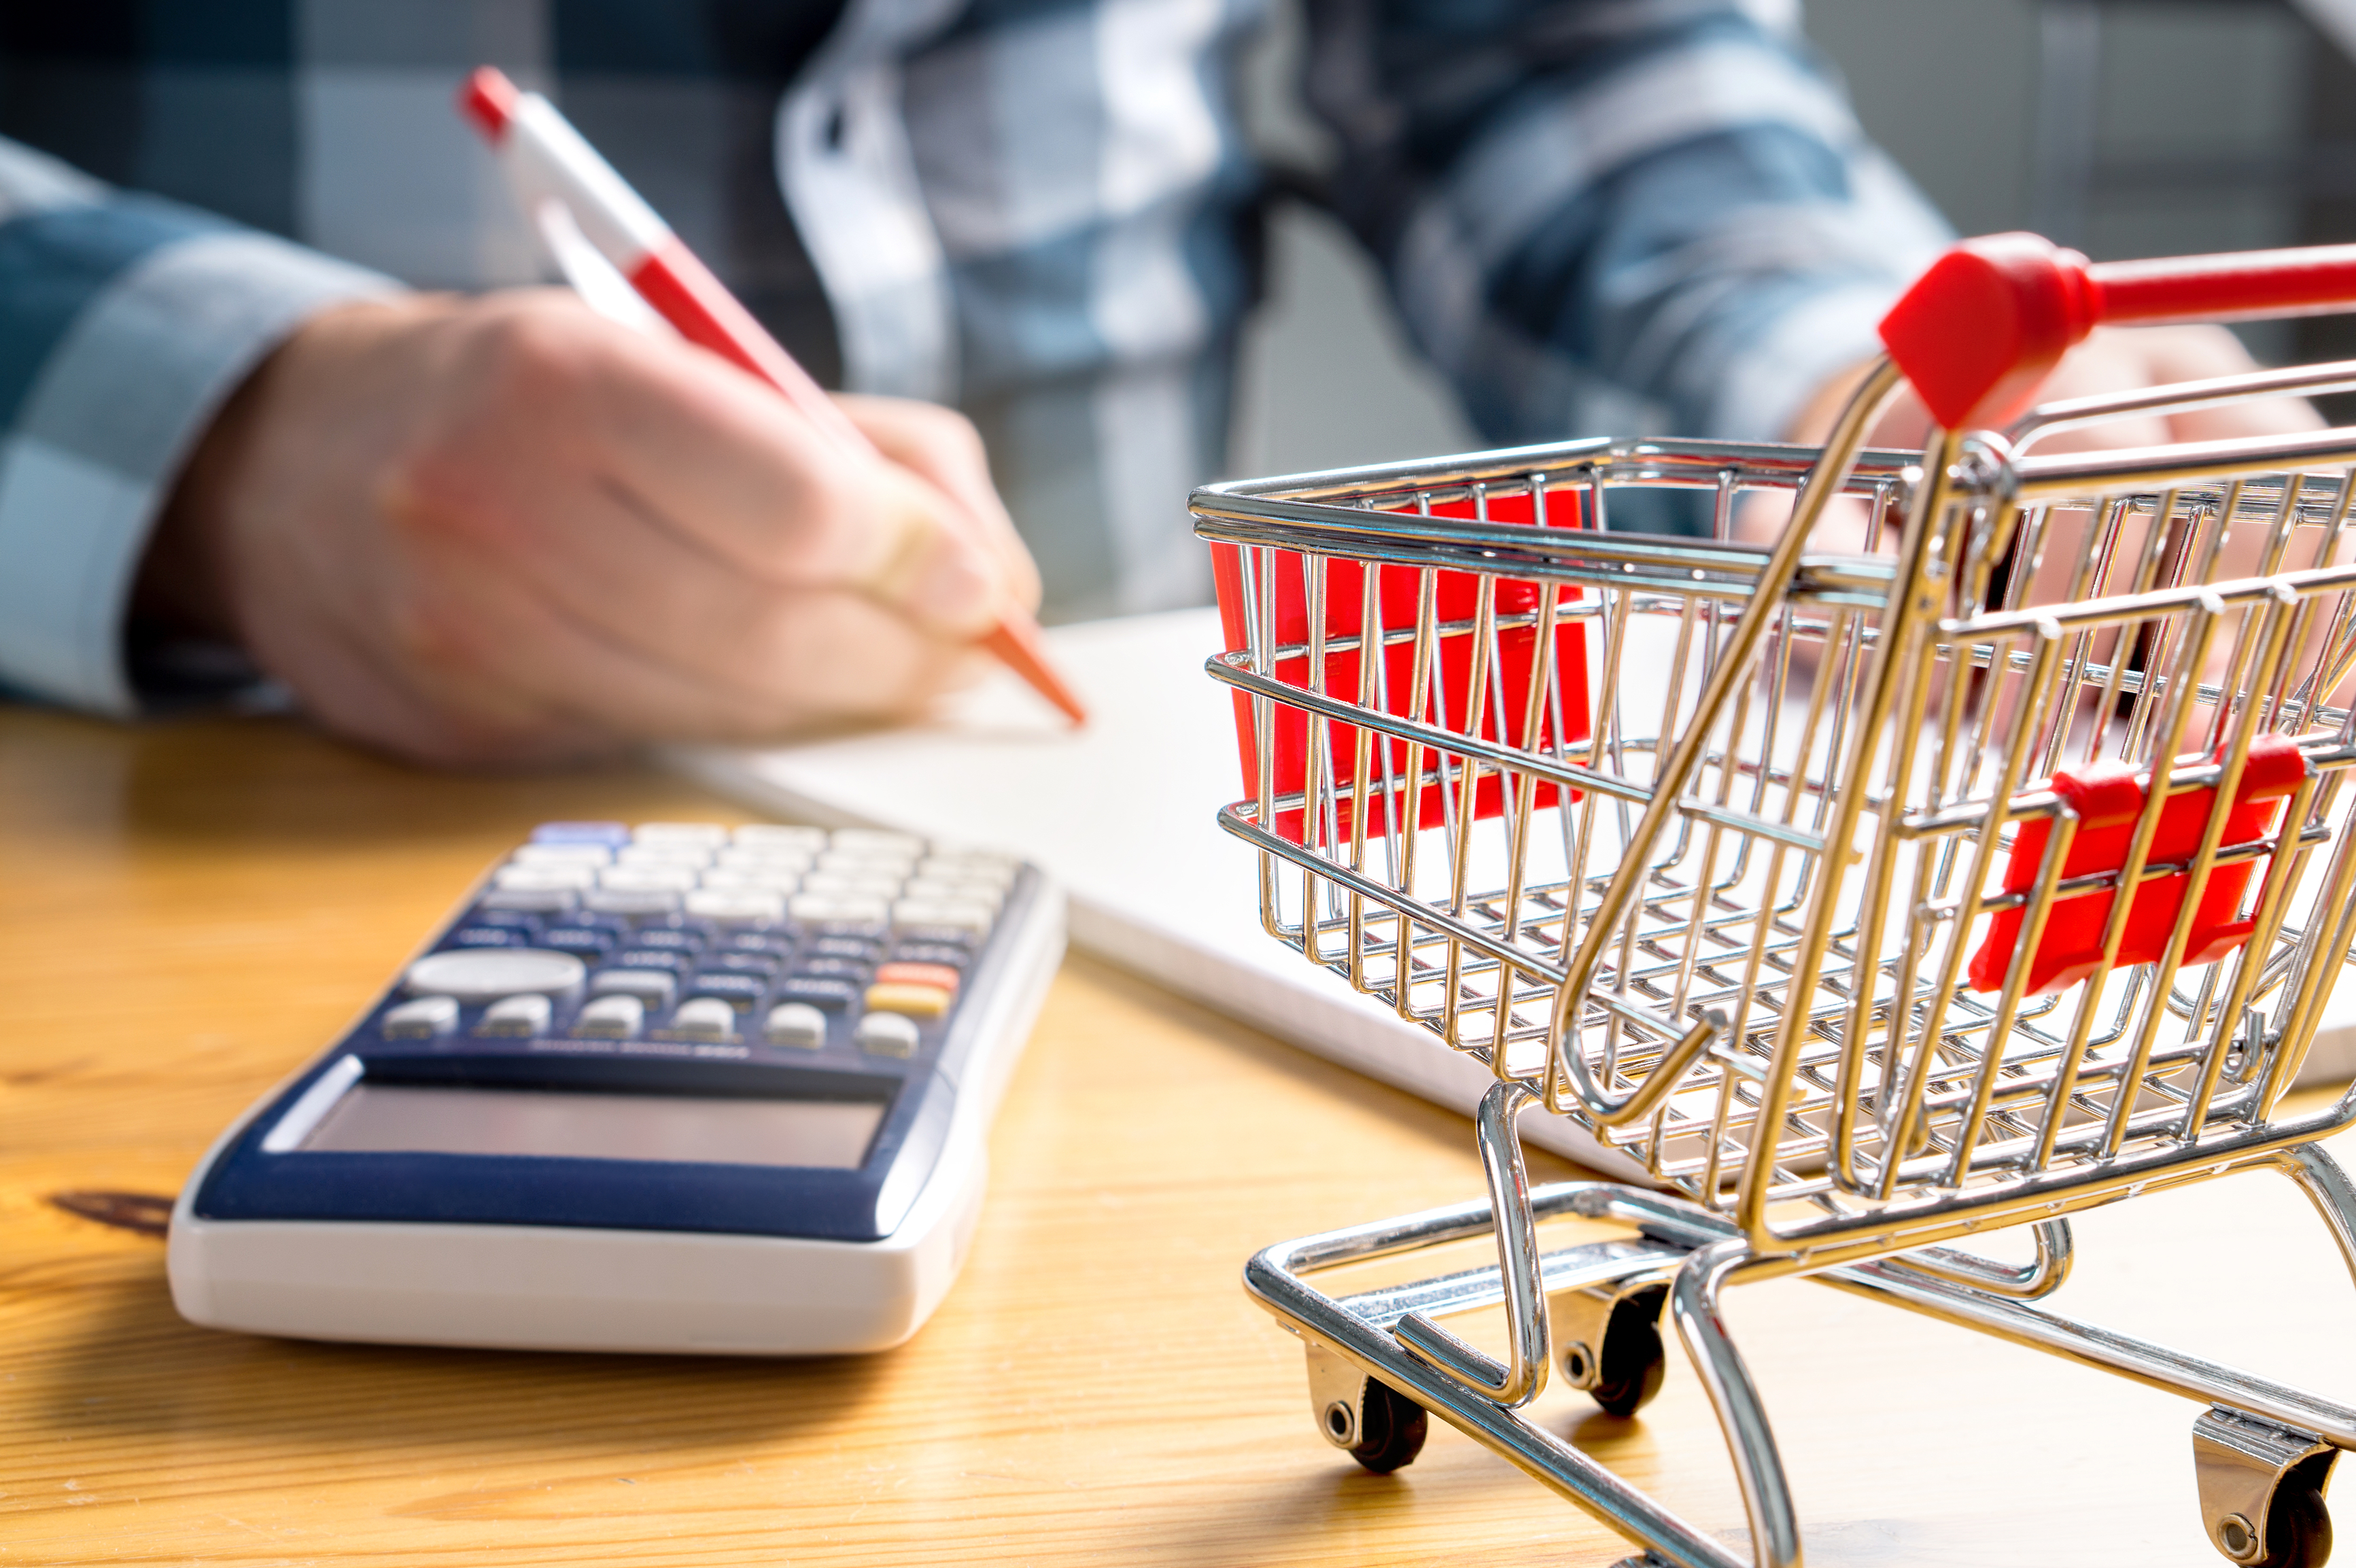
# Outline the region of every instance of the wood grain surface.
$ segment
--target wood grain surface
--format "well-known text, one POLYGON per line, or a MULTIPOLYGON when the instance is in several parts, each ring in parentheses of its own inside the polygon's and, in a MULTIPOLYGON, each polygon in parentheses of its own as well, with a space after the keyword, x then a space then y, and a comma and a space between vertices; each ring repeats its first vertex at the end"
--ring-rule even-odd
MULTIPOLYGON (((336 1034, 485 864, 549 816, 740 818, 693 788, 644 770, 495 779, 426 775, 352 752, 276 720, 127 728, 0 708, 0 1563, 1612 1563, 1625 1545, 1439 1423, 1422 1459, 1392 1477, 1366 1477, 1312 1432, 1299 1351, 1241 1293, 1238 1268, 1250 1250, 1282 1237, 1474 1194, 1469 1125, 1079 957, 1066 964, 994 1130, 992 1192, 966 1274, 933 1322, 906 1348, 869 1358, 790 1361, 474 1353, 268 1340, 192 1328, 175 1315, 139 1198, 171 1194, 224 1123, 336 1034)), ((1774 1413, 1816 1563, 2219 1563, 2198 1529, 2185 1403, 1798 1281, 1738 1291, 1728 1310, 1774 1413)), ((2329 1392, 2356 1390, 2356 1296, 2316 1221, 2286 1182, 2249 1176, 2110 1210, 2080 1223, 2081 1268, 2056 1305, 2329 1392)), ((1636 1421, 1616 1421, 1557 1388, 1535 1412, 1706 1529, 1739 1541, 1741 1514, 1710 1414, 1675 1350, 1667 1392, 1636 1421)), ((1534 1156, 1542 1180, 1570 1168, 1534 1156)))

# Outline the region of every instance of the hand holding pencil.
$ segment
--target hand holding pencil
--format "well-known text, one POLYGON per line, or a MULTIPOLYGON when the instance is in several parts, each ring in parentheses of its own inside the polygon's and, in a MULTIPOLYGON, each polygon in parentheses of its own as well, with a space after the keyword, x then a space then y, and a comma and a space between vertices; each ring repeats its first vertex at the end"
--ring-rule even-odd
MULTIPOLYGON (((574 231, 680 336, 718 355, 774 388, 824 435, 849 451, 882 455, 823 390, 543 96, 520 92, 502 72, 486 66, 473 72, 460 97, 460 108, 506 158, 526 199, 560 203, 574 231)), ((984 637, 984 645, 1077 724, 1086 719, 1076 697, 1047 661, 1034 621, 1019 608, 1012 608, 984 637)))
POLYGON ((909 716, 978 666, 977 641, 1038 594, 1035 574, 994 492, 972 427, 952 411, 885 398, 826 399, 860 434, 856 446, 823 432, 774 389, 694 345, 626 328, 592 313, 571 290, 510 290, 473 297, 411 293, 325 311, 305 322, 248 377, 202 432, 147 546, 134 613, 147 631, 202 633, 238 645, 325 727, 378 749, 433 764, 497 765, 601 755, 645 740, 760 743, 810 726, 909 716))

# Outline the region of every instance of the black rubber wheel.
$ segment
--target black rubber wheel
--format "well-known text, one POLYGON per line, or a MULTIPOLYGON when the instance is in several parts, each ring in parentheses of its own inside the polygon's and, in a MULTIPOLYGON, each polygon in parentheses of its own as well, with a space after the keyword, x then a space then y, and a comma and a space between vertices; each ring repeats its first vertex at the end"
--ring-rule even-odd
POLYGON ((1606 1327, 1598 1379, 1589 1393, 1606 1413, 1620 1417, 1630 1417, 1657 1394, 1665 1381, 1665 1355, 1658 1324, 1663 1294, 1649 1291, 1623 1299, 1615 1307, 1606 1327))
POLYGON ((1370 1381, 1365 1397, 1359 1444, 1349 1450, 1352 1457, 1367 1471, 1378 1475, 1390 1473, 1410 1463, 1420 1453, 1429 1435, 1429 1417, 1424 1408, 1379 1381, 1370 1381))
POLYGON ((2332 1545, 2331 1521, 2319 1487, 2295 1472, 2279 1484, 2267 1511, 2266 1554, 2251 1568, 2321 1568, 2329 1557, 2332 1545))

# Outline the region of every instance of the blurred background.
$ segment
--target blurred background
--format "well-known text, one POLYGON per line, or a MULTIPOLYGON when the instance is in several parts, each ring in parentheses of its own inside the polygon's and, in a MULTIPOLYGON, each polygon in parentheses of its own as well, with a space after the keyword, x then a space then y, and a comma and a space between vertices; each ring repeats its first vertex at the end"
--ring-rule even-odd
MULTIPOLYGON (((2101 260, 2356 240, 2356 0, 1804 0, 1804 30, 1844 77, 1863 124, 1964 234, 2032 228, 2101 260)), ((1434 375, 1414 359, 1372 268, 1328 218, 1288 203, 1272 222, 1269 304, 1245 345, 1235 458, 1237 474, 1264 475, 1462 450, 1479 444, 1434 375)), ((1296 0, 1284 0, 1248 69, 1247 119, 1264 154, 1313 170, 1329 155, 1323 134, 1292 98, 1301 33, 1296 0)), ((2243 335, 2264 362, 2356 357, 2356 316, 2251 326, 2243 335)), ((2333 422, 2356 422, 2356 396, 2329 400, 2333 422)))

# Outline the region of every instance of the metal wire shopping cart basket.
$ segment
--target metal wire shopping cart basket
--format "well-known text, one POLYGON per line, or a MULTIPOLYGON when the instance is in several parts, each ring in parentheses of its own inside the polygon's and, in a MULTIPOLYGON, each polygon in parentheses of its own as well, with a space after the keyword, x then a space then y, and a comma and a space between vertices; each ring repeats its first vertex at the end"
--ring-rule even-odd
POLYGON ((1631 1413, 1661 1384, 1665 1306, 1728 1436, 1760 1565, 1797 1563, 1800 1534, 1765 1412, 1716 1307, 1729 1284, 1798 1273, 2180 1392, 2210 1406, 2195 1422, 2196 1476, 2211 1542, 2240 1563, 2319 1563, 2330 1539, 2321 1492, 2338 1450, 2356 1445, 2356 1411, 2037 1307, 2067 1274, 2072 1211, 2259 1165, 2297 1180, 2356 1270, 2356 1189, 2316 1142, 2356 1120, 2356 1093, 2297 1115, 2284 1102, 2355 936, 2356 431, 2055 456, 2035 450, 2053 430, 2108 418, 2356 386, 2356 364, 2272 372, 2022 411, 2045 369, 2094 324, 2356 308, 2356 249, 2094 267, 2024 235, 1951 251, 1883 324, 1889 346, 1821 451, 1697 442, 1588 442, 1202 489, 1191 507, 1215 554, 1228 647, 1209 671, 1234 690, 1249 795, 1220 820, 1258 848, 1268 932, 1495 1071, 1476 1122, 1488 1199, 1278 1244, 1250 1260, 1247 1287, 1307 1343, 1312 1410, 1325 1436, 1376 1470, 1408 1462, 1435 1412, 1670 1563, 1722 1568, 1740 1560, 1520 1412, 1555 1369, 1615 1413, 1631 1413), (1653 1179, 1528 1184, 1515 1120, 1533 1102, 1574 1118, 1653 1179), (1498 1264, 1336 1297, 1308 1282, 1317 1271, 1494 1232, 1498 1264), (1708 539, 1612 531, 1613 506, 1666 489, 1711 513, 1708 539), (1940 426, 1921 456, 1862 449, 1865 432, 1910 382, 1940 426), (1440 1317, 1503 1303, 1508 1353, 1494 1359, 1440 1327, 1440 1317), (1539 1252, 1537 1222, 1569 1214, 1625 1224, 1628 1238, 1539 1252), (2029 1223, 2035 1260, 2012 1267, 1941 1243, 2029 1223), (1772 547, 1737 539, 1773 507, 1790 513, 1772 547))

